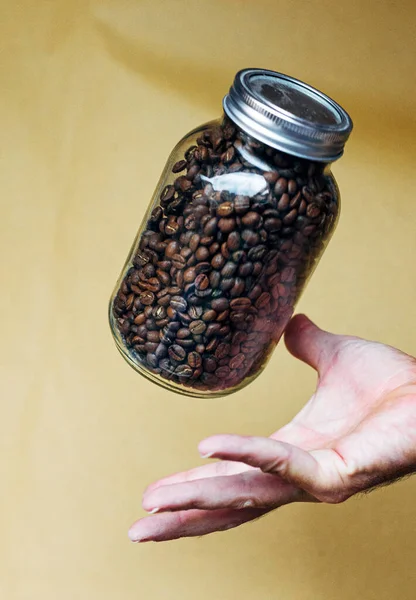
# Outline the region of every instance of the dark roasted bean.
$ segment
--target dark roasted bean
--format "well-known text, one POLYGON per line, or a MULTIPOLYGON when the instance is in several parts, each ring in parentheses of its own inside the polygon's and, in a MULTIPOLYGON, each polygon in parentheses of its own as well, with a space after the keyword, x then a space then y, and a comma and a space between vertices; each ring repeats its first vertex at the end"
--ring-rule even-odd
POLYGON ((290 201, 290 197, 289 194, 285 193, 281 196, 281 197, 277 205, 278 210, 283 211, 287 210, 287 209, 289 206, 290 201))
POLYGON ((221 273, 222 277, 227 278, 232 277, 236 271, 238 266, 234 262, 230 261, 228 261, 224 266, 221 271, 221 273))
POLYGON ((196 321, 192 321, 189 325, 189 328, 192 334, 198 335, 204 333, 207 327, 205 323, 201 320, 194 320, 196 321))
POLYGON ((170 301, 170 304, 172 308, 176 311, 181 312, 185 312, 187 309, 187 302, 183 297, 179 296, 173 296, 170 301))
POLYGON ((285 226, 293 224, 297 217, 297 211, 296 209, 292 209, 283 219, 283 222, 285 226))
POLYGON ((255 232, 251 230, 244 230, 241 235, 244 242, 247 247, 252 247, 259 243, 259 235, 255 232))
POLYGON ((253 265, 250 261, 240 265, 238 269, 238 275, 242 277, 247 277, 251 275, 253 271, 253 265))
POLYGON ((172 168, 172 172, 174 173, 178 173, 182 171, 186 168, 187 164, 187 161, 185 160, 181 160, 177 162, 176 162, 172 168))
POLYGON ((200 306, 191 306, 189 309, 188 313, 192 321, 193 320, 197 320, 202 316, 203 312, 203 308, 200 306))
POLYGON ((220 285, 221 277, 220 273, 217 271, 212 271, 210 274, 209 279, 211 288, 216 289, 220 285))
POLYGON ((209 279, 206 274, 201 273, 196 277, 195 282, 195 286, 197 290, 206 290, 209 286, 209 279))
POLYGON ((202 364, 202 359, 201 355, 196 351, 194 351, 189 353, 188 358, 188 363, 190 367, 194 369, 199 368, 202 364))
POLYGON ((225 263, 225 258, 221 255, 223 254, 218 253, 212 258, 211 263, 212 268, 217 269, 217 270, 222 269, 225 263))
POLYGON ((210 236, 214 234, 216 232, 217 228, 217 219, 213 216, 205 225, 204 229, 204 233, 206 236, 210 236))
POLYGON ((233 231, 235 229, 236 223, 235 219, 230 217, 231 218, 220 218, 218 222, 218 227, 222 233, 229 233, 233 231))
POLYGON ((227 240, 227 244, 228 248, 232 251, 237 250, 240 246, 241 241, 240 234, 236 231, 232 231, 228 236, 227 240))
POLYGON ((208 273, 211 271, 211 267, 210 263, 206 262, 200 262, 195 265, 195 270, 197 274, 204 273, 208 273))
POLYGON ((238 297, 233 299, 232 299, 230 303, 230 308, 233 310, 239 311, 240 310, 244 311, 248 310, 251 306, 251 301, 249 298, 245 297, 238 297))
POLYGON ((234 206, 232 202, 228 201, 229 202, 224 202, 218 206, 216 212, 219 217, 228 217, 233 214, 234 210, 234 206))
POLYGON ((213 321, 217 318, 217 314, 215 310, 209 309, 202 315, 202 319, 204 322, 208 322, 213 321))
POLYGON ((184 360, 186 356, 186 352, 184 348, 178 344, 174 344, 168 348, 168 353, 171 359, 175 361, 180 362, 184 360))
POLYGON ((196 251, 195 256, 198 261, 205 261, 209 258, 210 254, 209 249, 204 246, 200 246, 196 251))
POLYGON ((250 206, 250 198, 247 196, 241 196, 237 195, 234 200, 234 208, 236 213, 240 215, 244 214, 249 210, 250 206))
POLYGON ((261 217, 259 213, 252 211, 248 211, 242 218, 242 223, 247 227, 254 229, 258 227, 260 223, 261 219, 261 217))

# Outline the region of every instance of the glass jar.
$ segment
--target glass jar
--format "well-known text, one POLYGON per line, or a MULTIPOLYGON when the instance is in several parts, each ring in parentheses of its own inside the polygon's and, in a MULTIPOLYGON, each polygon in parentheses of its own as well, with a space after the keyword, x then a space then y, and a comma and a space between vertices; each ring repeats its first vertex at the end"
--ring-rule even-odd
POLYGON ((228 95, 223 99, 224 113, 222 118, 201 126, 186 135, 172 151, 114 291, 110 304, 110 324, 118 349, 131 366, 150 380, 173 391, 197 397, 226 395, 244 387, 261 373, 292 316, 294 309, 334 230, 339 214, 339 192, 329 166, 340 156, 353 125, 349 116, 338 104, 311 86, 279 73, 257 69, 246 69, 238 73, 228 95))

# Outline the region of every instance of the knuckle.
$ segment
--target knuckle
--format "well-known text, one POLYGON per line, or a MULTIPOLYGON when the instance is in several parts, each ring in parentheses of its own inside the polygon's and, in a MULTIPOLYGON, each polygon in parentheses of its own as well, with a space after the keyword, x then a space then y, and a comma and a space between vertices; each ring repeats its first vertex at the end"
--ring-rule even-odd
POLYGON ((278 474, 283 476, 287 473, 289 461, 289 457, 288 453, 286 453, 281 455, 272 457, 269 460, 265 461, 261 468, 264 473, 274 474, 278 474))
POLYGON ((255 508, 259 508, 263 507, 259 499, 254 497, 248 497, 250 498, 245 498, 238 500, 235 506, 235 508, 240 509, 255 508))

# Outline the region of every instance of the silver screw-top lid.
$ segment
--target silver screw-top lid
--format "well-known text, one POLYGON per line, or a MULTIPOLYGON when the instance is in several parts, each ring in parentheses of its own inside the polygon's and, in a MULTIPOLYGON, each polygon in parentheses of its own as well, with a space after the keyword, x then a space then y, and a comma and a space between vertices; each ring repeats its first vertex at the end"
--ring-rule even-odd
POLYGON ((340 158, 353 126, 351 119, 345 110, 329 97, 306 83, 277 72, 260 69, 246 69, 238 72, 229 93, 223 100, 224 112, 247 134, 272 147, 297 156, 317 161, 330 162, 340 158))

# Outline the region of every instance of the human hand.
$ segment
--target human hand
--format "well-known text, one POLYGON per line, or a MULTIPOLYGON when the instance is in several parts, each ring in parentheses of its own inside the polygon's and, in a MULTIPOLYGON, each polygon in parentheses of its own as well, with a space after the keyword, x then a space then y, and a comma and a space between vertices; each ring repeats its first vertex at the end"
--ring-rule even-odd
POLYGON ((132 541, 161 541, 190 536, 197 536, 234 527, 258 517, 280 506, 297 501, 312 502, 341 503, 356 493, 368 490, 381 483, 390 482, 416 470, 416 359, 391 347, 349 336, 330 334, 319 329, 301 314, 291 321, 285 335, 286 348, 295 356, 318 371, 317 391, 293 420, 268 438, 218 434, 199 443, 200 456, 221 460, 188 471, 167 477, 149 486, 144 495, 143 507, 154 515, 137 521, 128 532, 132 541))

